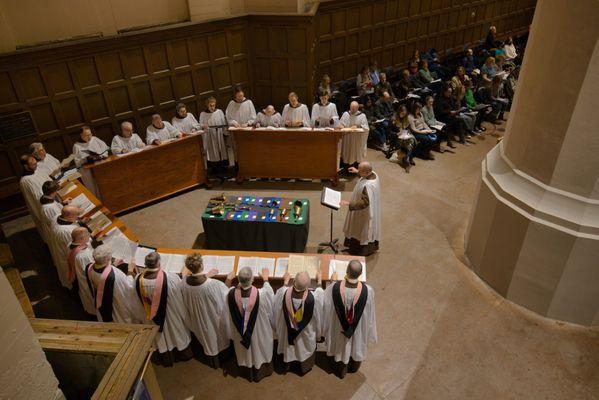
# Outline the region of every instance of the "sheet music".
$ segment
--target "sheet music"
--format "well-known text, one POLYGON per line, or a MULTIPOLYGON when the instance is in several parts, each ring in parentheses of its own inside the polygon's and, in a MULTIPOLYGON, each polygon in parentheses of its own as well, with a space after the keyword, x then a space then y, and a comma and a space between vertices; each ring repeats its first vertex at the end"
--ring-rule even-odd
POLYGON ((69 184, 65 186, 58 191, 59 196, 63 199, 67 196, 66 195, 76 189, 76 185, 72 183, 69 183, 69 184))
POLYGON ((244 267, 250 267, 252 270, 254 276, 259 276, 261 272, 262 268, 269 268, 269 276, 274 276, 275 268, 275 264, 276 258, 248 257, 239 257, 238 264, 238 271, 244 267))
POLYGON ((58 180, 59 185, 61 185, 68 181, 71 181, 81 177, 81 176, 77 169, 73 168, 62 173, 62 177, 58 180))
POLYGON ((289 260, 288 258, 277 258, 276 260, 276 264, 275 271, 273 275, 273 277, 282 278, 284 275, 288 270, 288 266, 289 260))
POLYGON ((235 270, 235 256, 224 256, 206 255, 202 255, 202 259, 204 264, 204 270, 208 271, 209 270, 214 268, 218 270, 218 275, 227 275, 235 270))
POLYGON ((431 127, 438 130, 442 130, 445 124, 439 123, 440 124, 431 125, 431 127))
MULTIPOLYGON (((334 272, 337 272, 338 278, 339 281, 345 276, 347 268, 349 261, 344 261, 340 260, 332 259, 329 264, 329 278, 330 280, 334 272)), ((362 266, 362 273, 358 279, 363 282, 366 282, 366 266, 364 262, 361 262, 362 266)))
POLYGON ((324 187, 322 194, 321 203, 326 206, 338 210, 341 205, 341 192, 332 189, 328 187, 324 187))
POLYGON ((114 228, 105 235, 104 243, 110 246, 112 250, 112 257, 118 260, 122 260, 128 264, 132 259, 136 253, 138 245, 137 243, 130 240, 117 228, 114 228))
POLYGON ((136 265, 141 266, 145 266, 145 257, 149 254, 155 251, 155 250, 156 249, 143 246, 139 246, 136 248, 135 255, 135 261, 136 265))
POLYGON ((308 272, 310 278, 315 278, 319 267, 320 262, 320 258, 317 256, 307 256, 291 254, 289 257, 288 269, 288 273, 293 276, 300 272, 304 271, 308 272))
POLYGON ((70 205, 77 207, 81 209, 81 211, 79 215, 84 215, 93 209, 95 206, 84 193, 82 193, 77 196, 71 200, 70 205))
POLYGON ((98 211, 92 215, 89 220, 86 224, 87 226, 92 232, 97 230, 99 232, 103 230, 109 226, 112 222, 102 211, 98 211))
POLYGON ((186 256, 182 254, 164 253, 159 253, 161 257, 161 269, 162 269, 168 272, 175 273, 181 273, 185 264, 186 256))

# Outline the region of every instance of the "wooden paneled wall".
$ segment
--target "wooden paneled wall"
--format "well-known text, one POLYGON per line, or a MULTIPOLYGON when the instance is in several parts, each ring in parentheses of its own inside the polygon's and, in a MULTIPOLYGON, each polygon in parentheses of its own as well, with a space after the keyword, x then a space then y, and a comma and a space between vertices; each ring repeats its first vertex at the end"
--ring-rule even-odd
POLYGON ((32 141, 42 141, 50 153, 60 158, 69 154, 83 124, 91 125, 96 135, 109 143, 123 120, 130 121, 143 138, 152 113, 158 112, 170 121, 177 101, 183 101, 196 116, 204 107, 204 100, 210 96, 216 97, 220 107, 226 107, 234 85, 242 84, 258 109, 270 103, 281 109, 290 90, 296 91, 303 102, 310 104, 317 81, 323 73, 329 73, 335 81, 355 77, 360 66, 375 58, 382 67, 403 65, 414 49, 461 50, 464 45, 483 39, 490 24, 495 24, 501 36, 526 30, 532 19, 535 0, 335 0, 321 4, 315 15, 295 16, 248 16, 204 23, 189 23, 103 38, 26 50, 0 56, 0 114, 30 111, 39 135, 0 144, 0 219, 5 218, 23 204, 17 187, 21 173, 18 158, 32 141))
POLYGON ((372 60, 376 60, 380 67, 403 67, 416 49, 421 51, 436 48, 441 55, 462 50, 484 39, 490 26, 495 24, 500 38, 526 32, 534 14, 535 0, 378 0, 368 1, 346 0, 321 4, 317 18, 318 58, 317 80, 324 74, 329 74, 334 81, 355 78, 362 66, 367 65, 372 60))

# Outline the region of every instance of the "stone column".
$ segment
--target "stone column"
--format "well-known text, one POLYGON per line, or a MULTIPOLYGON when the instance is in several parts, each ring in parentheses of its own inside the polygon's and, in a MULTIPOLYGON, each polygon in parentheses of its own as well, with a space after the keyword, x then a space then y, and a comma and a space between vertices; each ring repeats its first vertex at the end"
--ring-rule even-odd
POLYGON ((599 3, 595 0, 538 0, 514 102, 506 125, 506 138, 487 155, 482 164, 482 179, 466 237, 466 255, 473 270, 501 295, 542 315, 584 325, 599 325, 599 22, 599 3))

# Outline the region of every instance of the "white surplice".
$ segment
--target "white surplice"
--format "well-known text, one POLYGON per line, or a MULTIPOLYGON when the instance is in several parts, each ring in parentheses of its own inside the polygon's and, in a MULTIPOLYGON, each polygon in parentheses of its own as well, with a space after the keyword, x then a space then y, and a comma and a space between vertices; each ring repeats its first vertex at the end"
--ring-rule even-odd
POLYGON ((358 240, 362 246, 372 242, 380 240, 381 213, 380 212, 380 182, 377 174, 373 172, 375 179, 360 178, 360 179, 354 188, 350 202, 354 202, 360 199, 363 191, 365 188, 369 199, 369 203, 368 207, 358 210, 348 210, 344 225, 344 233, 346 238, 353 238, 358 240))
POLYGON ((87 153, 88 150, 101 155, 102 159, 108 157, 109 153, 109 147, 100 139, 95 136, 92 136, 89 142, 84 142, 80 141, 76 142, 73 146, 73 152, 75 164, 78 168, 87 162, 87 157, 91 154, 87 153))
POLYGON ((252 100, 246 99, 239 103, 232 99, 228 104, 225 113, 227 121, 229 126, 233 126, 252 125, 256 117, 256 112, 252 100))
POLYGON ((152 123, 147 127, 146 134, 146 142, 149 146, 156 140, 164 141, 176 138, 180 133, 176 128, 167 121, 163 121, 163 128, 156 128, 152 123))
POLYGON ((197 120, 193 114, 188 111, 185 118, 179 118, 175 115, 171 121, 172 125, 180 132, 188 134, 193 132, 194 130, 197 131, 201 130, 201 125, 197 120))
POLYGON ((361 112, 357 112, 355 115, 345 111, 341 117, 340 122, 344 127, 348 128, 354 126, 358 128, 362 128, 365 132, 343 132, 341 147, 341 157, 344 163, 351 164, 362 161, 366 157, 367 142, 369 130, 368 122, 365 114, 361 112))
POLYGON ((56 266, 59 279, 62 285, 70 290, 72 287, 72 282, 69 282, 68 277, 68 271, 69 269, 67 259, 69 249, 68 247, 72 240, 71 235, 73 230, 79 226, 76 222, 69 224, 62 224, 57 222, 52 227, 52 231, 49 246, 55 266, 56 266))
MULTIPOLYGON (((144 314, 143 306, 141 306, 135 291, 135 281, 133 277, 124 273, 116 267, 113 267, 114 275, 112 319, 116 323, 142 323, 143 320, 140 319, 144 314)), ((94 292, 94 298, 101 276, 101 272, 94 270, 92 264, 90 278, 94 292)), ((95 311, 98 321, 102 322, 102 316, 97 308, 95 311)))
POLYGON ((50 154, 46 153, 45 159, 37 161, 37 170, 46 174, 50 175, 60 169, 60 161, 50 154))
POLYGON ((334 116, 338 118, 338 114, 336 106, 334 103, 329 103, 325 106, 319 103, 315 103, 312 108, 311 119, 311 126, 319 128, 333 127, 333 123, 330 123, 334 116), (317 123, 317 118, 318 120, 318 126, 317 123))
MULTIPOLYGON (((269 283, 265 282, 263 286, 259 291, 259 299, 258 312, 251 339, 250 349, 246 349, 241 343, 241 337, 238 331, 235 327, 235 323, 230 316, 230 311, 228 307, 228 301, 226 310, 230 319, 230 326, 231 338, 233 341, 238 365, 250 368, 259 368, 264 364, 272 361, 274 339, 273 338, 273 329, 272 316, 274 292, 269 283)), ((229 290, 235 290, 234 287, 229 290)))
POLYGON ((285 293, 288 287, 284 286, 277 290, 274 300, 274 312, 273 319, 275 326, 275 334, 278 341, 277 354, 283 354, 284 362, 288 362, 297 361, 302 362, 312 356, 316 349, 316 342, 322 335, 322 313, 324 290, 320 287, 313 291, 314 301, 314 308, 312 317, 308 325, 303 328, 301 332, 296 338, 293 345, 289 345, 285 317, 286 310, 284 303, 285 293))
POLYGON ((62 204, 54 200, 53 202, 45 204, 40 204, 40 221, 42 232, 42 237, 48 242, 51 238, 53 226, 56 222, 57 217, 61 214, 63 206, 62 204))
MULTIPOLYGON (((93 249, 91 243, 88 243, 87 248, 79 251, 75 257, 75 271, 78 284, 78 293, 84 309, 88 314, 96 315, 95 303, 91 293, 89 287, 85 273, 86 266, 94 262, 93 255, 93 249)), ((69 250, 72 242, 69 246, 69 250)))
POLYGON ((227 131, 227 122, 224 113, 219 108, 213 112, 205 111, 201 112, 200 117, 200 127, 206 125, 209 127, 202 132, 203 145, 207 161, 215 162, 229 159, 224 136, 227 131))
MULTIPOLYGON (((163 331, 158 333, 155 340, 156 347, 161 354, 176 348, 180 351, 185 350, 189 345, 191 341, 191 336, 184 322, 184 318, 186 314, 181 287, 181 279, 178 275, 164 271, 166 275, 168 292, 167 297, 166 314, 163 327, 163 331)), ((156 279, 151 279, 143 278, 143 286, 146 294, 152 298, 156 285, 156 279)), ((143 319, 146 317, 142 302, 138 298, 138 304, 142 305, 143 319)), ((153 321, 146 320, 144 323, 153 324, 153 321)))
POLYGON ((289 104, 285 104, 282 115, 283 122, 285 126, 294 124, 301 121, 303 127, 311 127, 309 111, 306 105, 299 103, 297 107, 293 107, 289 104))
MULTIPOLYGON (((333 301, 332 294, 333 284, 329 284, 324 294, 323 327, 323 334, 325 338, 325 346, 328 356, 333 356, 336 362, 342 362, 348 365, 350 357, 355 361, 360 362, 365 360, 369 343, 376 343, 378 339, 377 335, 375 311, 374 290, 368 285, 364 284, 363 290, 368 290, 368 295, 365 307, 362 315, 350 340, 342 332, 342 328, 337 315, 333 301)), ((345 288, 348 294, 355 293, 355 289, 345 288)))
POLYGON ((133 133, 130 137, 126 138, 120 135, 115 135, 112 140, 111 145, 111 150, 114 155, 123 153, 123 149, 127 152, 131 152, 137 149, 140 149, 144 147, 144 143, 138 134, 133 133))
POLYGON ((19 186, 27 207, 35 225, 43 239, 48 240, 44 235, 44 229, 42 224, 41 207, 40 199, 43 193, 42 190, 42 186, 45 181, 52 180, 44 173, 37 170, 32 174, 22 176, 19 182, 19 186))
POLYGON ((277 112, 272 115, 267 115, 262 112, 258 112, 255 123, 260 125, 260 127, 282 127, 283 125, 281 114, 277 112))
POLYGON ((181 283, 182 294, 186 312, 184 321, 188 329, 193 333, 202 346, 206 355, 211 356, 216 356, 221 351, 226 349, 230 343, 229 318, 227 314, 228 310, 226 302, 226 296, 229 290, 225 284, 218 280, 208 278, 203 284, 196 286, 189 285, 184 278, 181 283))

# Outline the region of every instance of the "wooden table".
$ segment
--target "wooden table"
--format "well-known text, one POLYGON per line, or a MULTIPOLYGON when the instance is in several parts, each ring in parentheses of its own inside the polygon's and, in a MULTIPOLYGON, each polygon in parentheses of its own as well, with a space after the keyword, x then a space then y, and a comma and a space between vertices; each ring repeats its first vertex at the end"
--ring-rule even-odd
POLYGON ((338 182, 339 150, 342 130, 303 130, 299 129, 235 128, 228 128, 234 138, 239 170, 237 179, 239 183, 248 178, 281 178, 326 179, 331 180, 335 186, 338 182))
POLYGON ((159 146, 152 145, 142 151, 121 156, 113 155, 105 159, 83 167, 90 171, 98 191, 99 196, 104 205, 114 213, 119 213, 150 202, 154 201, 207 182, 207 178, 202 149, 202 138, 200 134, 196 134, 184 137, 159 146))

